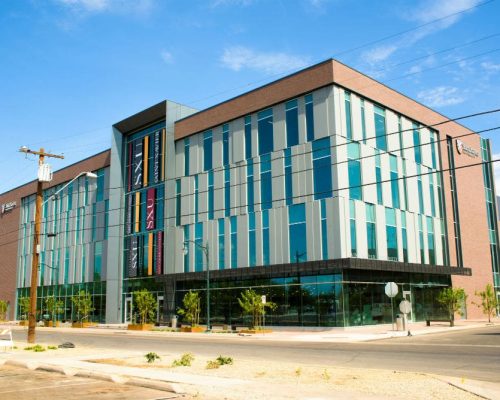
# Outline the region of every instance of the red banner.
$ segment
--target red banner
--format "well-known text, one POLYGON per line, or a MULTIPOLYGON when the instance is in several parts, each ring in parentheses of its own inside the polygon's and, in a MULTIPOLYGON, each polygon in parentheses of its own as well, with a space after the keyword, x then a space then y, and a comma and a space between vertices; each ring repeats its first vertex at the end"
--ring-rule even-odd
POLYGON ((164 233, 160 230, 157 234, 156 239, 157 237, 156 244, 156 273, 157 275, 161 275, 163 271, 163 237, 164 233))

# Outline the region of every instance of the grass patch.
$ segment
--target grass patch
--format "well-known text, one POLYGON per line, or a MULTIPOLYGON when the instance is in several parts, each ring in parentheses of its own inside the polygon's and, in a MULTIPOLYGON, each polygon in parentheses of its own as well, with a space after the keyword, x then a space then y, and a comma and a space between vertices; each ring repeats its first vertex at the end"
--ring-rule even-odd
POLYGON ((38 344, 37 345, 25 347, 24 350, 29 351, 39 352, 43 352, 46 351, 45 347, 42 346, 38 344))
POLYGON ((48 346, 46 347, 50 350, 56 350, 59 348, 56 346, 48 346))

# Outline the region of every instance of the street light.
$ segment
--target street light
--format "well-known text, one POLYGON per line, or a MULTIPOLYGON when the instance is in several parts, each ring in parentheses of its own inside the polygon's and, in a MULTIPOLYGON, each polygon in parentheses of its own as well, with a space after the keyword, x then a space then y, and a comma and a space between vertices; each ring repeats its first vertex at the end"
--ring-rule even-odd
POLYGON ((183 246, 182 250, 184 255, 187 255, 189 250, 187 244, 192 243, 203 251, 205 255, 206 261, 206 305, 207 323, 207 327, 206 332, 211 332, 210 325, 210 278, 209 255, 209 250, 208 241, 205 246, 204 246, 192 240, 187 240, 183 242, 183 246))
POLYGON ((92 172, 86 171, 80 173, 67 183, 59 189, 46 200, 41 204, 43 205, 46 203, 50 200, 56 200, 59 193, 80 177, 85 176, 92 179, 97 179, 97 175, 92 172))

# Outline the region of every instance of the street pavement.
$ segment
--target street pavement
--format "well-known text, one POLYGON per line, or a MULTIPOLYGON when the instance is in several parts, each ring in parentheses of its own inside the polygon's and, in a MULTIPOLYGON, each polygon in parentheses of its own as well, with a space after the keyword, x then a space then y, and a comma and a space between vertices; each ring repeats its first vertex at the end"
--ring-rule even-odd
MULTIPOLYGON (((139 386, 158 388, 144 383, 144 379, 163 383, 169 387, 165 390, 183 394, 182 390, 176 391, 174 386, 213 385, 223 388, 241 384, 240 380, 210 377, 208 382, 201 382, 199 375, 170 373, 168 378, 162 371, 154 372, 122 366, 98 364, 91 365, 88 360, 94 358, 142 355, 148 352, 183 354, 187 352, 212 358, 221 354, 242 360, 272 361, 325 366, 379 369, 437 374, 448 383, 490 399, 500 399, 500 325, 490 325, 482 323, 463 323, 454 329, 441 325, 428 328, 423 324, 414 324, 409 327, 415 336, 404 336, 407 332, 392 332, 388 326, 362 327, 345 329, 296 331, 277 331, 273 334, 245 336, 224 333, 190 334, 171 332, 134 332, 121 329, 97 329, 45 328, 37 329, 37 343, 44 344, 74 343, 81 355, 65 356, 64 350, 49 359, 37 357, 30 352, 21 352, 11 355, 0 353, 0 369, 15 366, 16 359, 26 367, 34 369, 44 365, 52 365, 55 371, 73 376, 75 370, 93 370, 97 379, 107 376, 116 382, 133 384, 139 382, 139 386)), ((21 342, 26 339, 26 328, 13 327, 14 341, 21 342)), ((0 400, 6 398, 0 392, 0 400)), ((79 377, 93 377, 84 374, 79 377)))

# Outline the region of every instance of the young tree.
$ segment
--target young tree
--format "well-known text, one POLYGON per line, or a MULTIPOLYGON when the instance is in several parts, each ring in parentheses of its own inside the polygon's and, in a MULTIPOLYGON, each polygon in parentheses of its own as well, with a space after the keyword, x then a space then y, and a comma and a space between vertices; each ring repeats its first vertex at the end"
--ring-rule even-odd
POLYGON ((139 314, 140 318, 140 324, 144 325, 149 322, 154 320, 156 307, 156 299, 150 291, 146 289, 144 289, 133 292, 133 298, 134 304, 139 314))
POLYGON ((252 326, 249 327, 252 329, 259 329, 262 325, 263 316, 264 316, 266 312, 266 308, 272 310, 276 309, 276 304, 272 302, 262 303, 262 295, 258 294, 252 289, 248 289, 242 292, 238 301, 244 313, 252 316, 252 326))
POLYGON ((185 294, 183 300, 183 304, 184 308, 179 308, 178 313, 185 316, 186 321, 191 324, 192 327, 198 326, 199 322, 201 306, 201 301, 198 292, 194 292, 190 290, 189 292, 185 294))
POLYGON ((46 308, 51 320, 58 317, 56 316, 64 311, 64 302, 61 300, 57 300, 54 296, 50 296, 45 299, 45 302, 46 308))
POLYGON ((488 316, 488 322, 491 323, 491 318, 496 312, 499 304, 496 295, 495 291, 491 284, 487 284, 484 291, 476 291, 475 294, 481 298, 481 304, 479 304, 474 302, 472 303, 479 307, 482 307, 483 313, 488 316))
POLYGON ((0 300, 0 321, 5 320, 6 318, 7 310, 8 306, 8 302, 4 300, 0 300))
POLYGON ((463 288, 457 288, 449 287, 444 289, 439 293, 437 297, 437 301, 443 305, 446 309, 448 313, 451 322, 450 325, 454 327, 454 316, 456 312, 460 315, 463 315, 462 306, 465 302, 467 297, 463 288))
POLYGON ((77 319, 81 322, 85 322, 88 321, 89 315, 94 310, 92 301, 91 296, 87 291, 81 290, 78 294, 71 297, 71 300, 75 309, 77 315, 77 319))
POLYGON ((20 310, 21 314, 21 318, 24 320, 26 320, 28 319, 28 315, 30 311, 30 298, 28 297, 20 297, 18 301, 18 303, 20 310))

